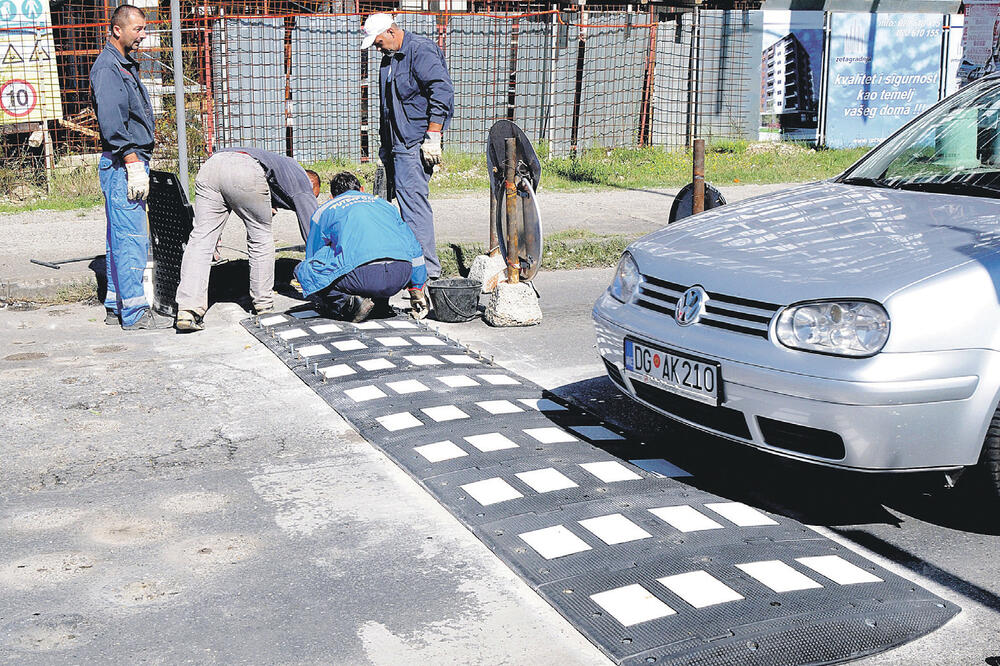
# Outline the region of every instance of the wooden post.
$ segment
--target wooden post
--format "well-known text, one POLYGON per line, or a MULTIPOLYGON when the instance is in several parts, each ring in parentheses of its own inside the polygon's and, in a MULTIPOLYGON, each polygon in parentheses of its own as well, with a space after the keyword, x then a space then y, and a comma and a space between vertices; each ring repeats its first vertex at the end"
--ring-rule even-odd
POLYGON ((497 226, 498 221, 497 218, 498 211, 497 200, 494 184, 494 179, 493 174, 490 174, 489 184, 490 194, 489 234, 489 244, 486 252, 491 256, 495 256, 500 251, 498 239, 497 226))
POLYGON ((705 187, 705 146, 704 139, 695 139, 693 151, 693 185, 692 214, 696 214, 704 211, 705 187))
POLYGON ((512 137, 505 139, 505 175, 507 270, 507 282, 516 285, 519 281, 520 264, 518 254, 518 223, 520 209, 518 205, 518 196, 515 181, 515 170, 517 159, 517 150, 516 139, 512 137))

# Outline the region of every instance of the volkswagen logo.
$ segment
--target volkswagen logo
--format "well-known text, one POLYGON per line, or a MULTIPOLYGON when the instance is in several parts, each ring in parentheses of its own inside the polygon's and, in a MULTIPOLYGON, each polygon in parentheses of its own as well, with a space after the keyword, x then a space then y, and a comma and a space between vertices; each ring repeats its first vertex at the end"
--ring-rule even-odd
POLYGON ((709 298, 704 289, 700 286, 693 286, 684 292, 677 304, 675 311, 675 320, 681 326, 688 326, 697 323, 700 319, 705 310, 705 306, 709 298))

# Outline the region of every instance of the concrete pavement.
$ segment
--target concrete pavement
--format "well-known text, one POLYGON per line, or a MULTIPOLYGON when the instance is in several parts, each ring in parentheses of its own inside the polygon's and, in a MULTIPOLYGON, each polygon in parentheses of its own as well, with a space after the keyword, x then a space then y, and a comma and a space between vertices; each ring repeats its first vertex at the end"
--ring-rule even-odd
MULTIPOLYGON (((0 232, 5 240, 0 246, 0 300, 51 299, 62 289, 75 284, 94 282, 96 271, 103 270, 105 226, 103 207, 68 211, 37 211, 0 215, 0 232), (29 263, 31 258, 47 261, 80 258, 85 260, 64 265, 57 270, 29 263)), ((584 229, 600 234, 642 235, 665 225, 669 209, 677 190, 609 190, 594 192, 548 192, 543 188, 538 195, 544 230, 548 233, 569 229, 584 229)), ((488 192, 432 200, 438 242, 486 242, 488 238, 488 192)), ((280 210, 275 219, 274 232, 278 248, 302 243, 294 213, 280 210)), ((245 229, 238 219, 232 219, 226 226, 222 241, 223 256, 234 259, 245 257, 245 229)), ((782 189, 788 185, 735 185, 720 188, 730 202, 782 189)))

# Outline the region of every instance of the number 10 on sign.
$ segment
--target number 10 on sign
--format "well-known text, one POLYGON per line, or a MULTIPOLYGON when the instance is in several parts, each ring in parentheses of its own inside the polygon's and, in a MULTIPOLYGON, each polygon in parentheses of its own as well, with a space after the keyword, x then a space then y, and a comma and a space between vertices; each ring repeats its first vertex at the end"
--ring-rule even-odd
POLYGON ((35 88, 30 82, 19 79, 5 81, 0 87, 0 108, 7 115, 19 118, 29 115, 34 109, 37 103, 37 93, 35 88))

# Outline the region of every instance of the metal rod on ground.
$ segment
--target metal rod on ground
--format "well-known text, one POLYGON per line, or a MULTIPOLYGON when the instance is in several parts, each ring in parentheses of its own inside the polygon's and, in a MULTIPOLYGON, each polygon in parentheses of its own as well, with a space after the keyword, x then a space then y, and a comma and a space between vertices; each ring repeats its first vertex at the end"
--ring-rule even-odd
POLYGON ((507 255, 507 273, 508 283, 516 285, 519 281, 518 235, 518 227, 517 222, 519 218, 518 195, 514 180, 517 157, 517 140, 512 137, 505 139, 505 173, 506 233, 507 255))
POLYGON ((695 139, 693 150, 693 185, 692 214, 696 214, 704 211, 705 189, 705 144, 704 139, 695 139))
POLYGON ((171 0, 171 27, 173 58, 173 69, 175 93, 176 137, 177 135, 179 180, 186 197, 188 194, 188 162, 186 128, 185 95, 184 88, 181 35, 180 0, 171 0))

